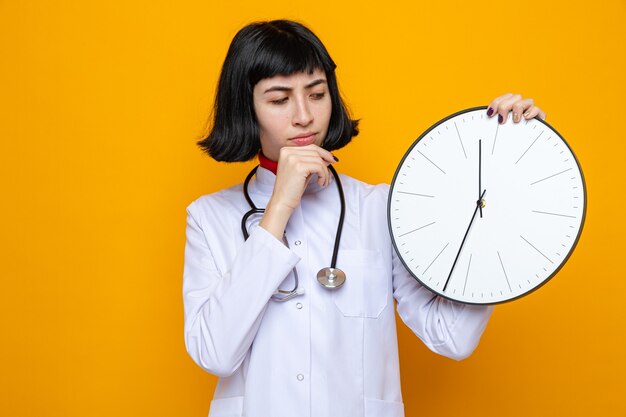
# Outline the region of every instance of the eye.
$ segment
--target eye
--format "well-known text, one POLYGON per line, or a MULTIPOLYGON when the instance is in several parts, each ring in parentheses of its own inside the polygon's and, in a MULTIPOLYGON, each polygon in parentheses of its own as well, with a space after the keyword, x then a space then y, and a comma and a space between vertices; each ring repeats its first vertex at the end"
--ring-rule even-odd
POLYGON ((320 100, 321 99, 325 96, 325 92, 321 92, 319 93, 315 93, 311 95, 312 98, 316 100, 320 100))
POLYGON ((285 103, 287 101, 287 97, 284 97, 280 99, 271 100, 270 103, 278 105, 285 103))

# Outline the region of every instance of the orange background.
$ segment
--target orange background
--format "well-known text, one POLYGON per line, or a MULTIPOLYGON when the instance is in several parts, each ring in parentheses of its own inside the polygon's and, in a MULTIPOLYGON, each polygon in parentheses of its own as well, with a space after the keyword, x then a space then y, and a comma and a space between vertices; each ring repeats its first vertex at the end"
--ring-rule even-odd
POLYGON ((567 265, 546 287, 518 301, 498 306, 474 356, 459 363, 431 354, 403 324, 399 330, 403 390, 407 416, 479 416, 626 415, 626 325, 625 234, 624 205, 626 149, 623 132, 626 62, 626 3, 622 1, 437 2, 239 1, 0 1, 0 203, 1 330, 0 416, 206 416, 216 380, 193 363, 184 350, 181 289, 186 205, 199 196, 242 181, 251 164, 221 165, 204 156, 194 144, 204 131, 222 61, 235 31, 252 20, 287 17, 305 22, 322 38, 337 64, 340 86, 355 116, 362 119, 361 135, 338 155, 338 170, 371 183, 390 182, 398 161, 415 138, 433 123, 458 110, 488 103, 493 97, 510 91, 532 97, 548 115, 547 119, 569 142, 583 167, 588 189, 587 221, 579 245, 567 265))

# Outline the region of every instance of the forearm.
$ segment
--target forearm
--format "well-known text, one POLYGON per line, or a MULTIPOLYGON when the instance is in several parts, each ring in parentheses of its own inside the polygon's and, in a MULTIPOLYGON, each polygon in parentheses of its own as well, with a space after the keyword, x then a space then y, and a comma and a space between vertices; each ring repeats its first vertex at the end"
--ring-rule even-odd
POLYGON ((278 203, 272 200, 271 198, 259 224, 260 227, 262 227, 279 240, 283 240, 283 235, 290 217, 293 212, 293 209, 284 204, 278 203))
POLYGON ((393 256, 394 296, 397 301, 397 311, 403 321, 424 343, 431 350, 442 355, 458 360, 465 358, 471 354, 477 345, 493 310, 492 306, 467 305, 445 299, 437 295, 416 281, 401 263, 394 252, 393 256))
POLYGON ((268 232, 260 228, 253 230, 249 238, 238 250, 227 271, 221 271, 217 268, 212 254, 197 223, 190 218, 187 236, 187 245, 185 253, 185 267, 183 285, 183 294, 185 310, 185 341, 188 352, 197 364, 207 371, 220 376, 230 375, 239 367, 252 343, 262 319, 269 299, 282 280, 289 275, 299 258, 268 232))

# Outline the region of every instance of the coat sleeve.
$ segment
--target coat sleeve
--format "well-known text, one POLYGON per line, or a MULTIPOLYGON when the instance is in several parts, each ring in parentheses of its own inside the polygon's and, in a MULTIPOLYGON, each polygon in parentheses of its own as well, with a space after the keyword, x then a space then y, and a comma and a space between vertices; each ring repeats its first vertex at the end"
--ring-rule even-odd
POLYGON ((250 237, 238 250, 227 271, 219 271, 207 239, 211 231, 203 230, 198 215, 194 215, 193 204, 188 207, 183 279, 184 331, 186 349, 194 361, 204 370, 221 377, 231 376, 242 363, 255 337, 271 295, 301 259, 262 227, 257 227, 250 233, 250 237))
MULTIPOLYGON (((487 306, 469 305, 451 301, 437 295, 421 284, 407 271, 390 242, 392 256, 392 273, 394 297, 397 302, 396 308, 401 319, 425 344, 430 350, 447 357, 458 360, 468 357, 475 349, 493 311, 493 306, 487 306)), ((382 204, 386 207, 390 187, 386 184, 381 184, 378 188, 381 193, 382 204)))
POLYGON ((397 301, 397 311, 403 321, 425 344, 428 348, 437 353, 456 360, 464 359, 472 353, 477 345, 493 310, 493 306, 468 305, 448 300, 435 294, 415 280, 406 269, 392 247, 393 279, 394 296, 397 301))

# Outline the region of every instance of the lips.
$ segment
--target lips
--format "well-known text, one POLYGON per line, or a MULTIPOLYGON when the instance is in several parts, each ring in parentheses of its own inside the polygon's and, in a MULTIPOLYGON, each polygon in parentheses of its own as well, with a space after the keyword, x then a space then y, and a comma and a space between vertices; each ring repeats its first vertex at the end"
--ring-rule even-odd
POLYGON ((314 143, 316 133, 310 133, 308 132, 306 133, 290 139, 290 141, 298 146, 303 146, 308 145, 314 143))

